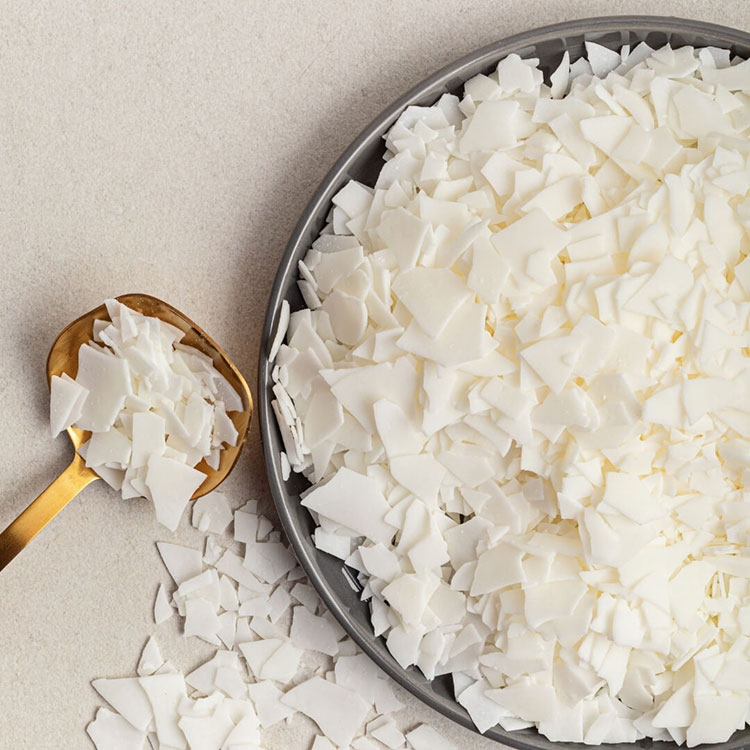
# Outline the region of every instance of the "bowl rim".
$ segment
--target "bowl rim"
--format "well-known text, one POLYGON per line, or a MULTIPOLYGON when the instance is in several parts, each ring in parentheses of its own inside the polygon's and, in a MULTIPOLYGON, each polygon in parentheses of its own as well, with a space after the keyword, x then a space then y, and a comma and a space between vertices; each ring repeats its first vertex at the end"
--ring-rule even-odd
MULTIPOLYGON (((364 128, 338 158, 323 179, 304 209, 284 249, 268 299, 260 343, 258 367, 258 421, 265 466, 271 492, 284 532, 299 562, 319 596, 344 630, 378 667, 422 702, 465 728, 519 750, 553 750, 560 747, 585 749, 587 745, 570 742, 552 742, 535 730, 505 731, 497 725, 481 734, 457 700, 445 703, 434 693, 411 680, 408 671, 386 660, 372 644, 377 639, 371 629, 367 632, 351 619, 344 605, 325 578, 319 573, 311 552, 301 539, 308 533, 301 528, 287 505, 277 453, 271 435, 278 431, 270 404, 272 380, 268 355, 278 322, 281 304, 296 277, 295 268, 298 257, 309 245, 308 237, 313 226, 330 207, 332 197, 349 178, 347 174, 349 166, 359 158, 364 148, 383 136, 407 106, 433 103, 445 88, 461 86, 470 76, 463 75, 468 69, 486 68, 511 53, 545 42, 562 40, 561 52, 568 47, 565 36, 595 36, 619 32, 686 34, 713 38, 717 46, 728 48, 738 45, 750 49, 750 33, 727 26, 673 16, 615 15, 584 18, 533 28, 499 39, 449 63, 425 78, 393 101, 364 128)), ((739 730, 726 743, 698 746, 717 750, 748 750, 747 730, 739 730)), ((672 750, 678 746, 674 742, 653 741, 648 738, 634 743, 609 744, 612 749, 627 750, 637 746, 663 750, 672 750)))

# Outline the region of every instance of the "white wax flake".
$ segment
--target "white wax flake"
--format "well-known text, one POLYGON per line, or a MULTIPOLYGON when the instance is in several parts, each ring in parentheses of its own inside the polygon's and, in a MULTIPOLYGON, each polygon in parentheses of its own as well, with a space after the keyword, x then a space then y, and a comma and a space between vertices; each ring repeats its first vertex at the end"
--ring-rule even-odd
POLYGON ((221 706, 210 716, 182 716, 177 726, 183 731, 190 748, 220 748, 235 726, 230 717, 227 709, 221 706))
POLYGON ((94 689, 117 711, 134 727, 144 732, 148 730, 154 716, 152 707, 147 696, 139 682, 139 678, 118 678, 116 679, 99 679, 92 682, 94 689))
POLYGON ((280 309, 279 318, 269 354, 269 362, 273 362, 283 341, 288 329, 290 316, 290 307, 287 300, 283 300, 280 309))
POLYGON ((619 52, 595 43, 586 41, 585 44, 587 58, 591 66, 594 75, 600 78, 605 78, 607 74, 614 70, 621 64, 622 60, 619 52))
POLYGON ((95 720, 88 725, 86 729, 97 750, 142 750, 146 739, 146 733, 133 727, 130 723, 121 716, 112 712, 105 708, 99 708, 96 714, 95 720))
POLYGON ((302 649, 317 651, 334 657, 338 652, 338 633, 331 623, 324 617, 319 617, 309 611, 306 607, 294 607, 290 634, 290 638, 295 645, 302 649))
POLYGON ((398 728, 393 720, 382 716, 381 718, 367 724, 367 733, 380 742, 392 750, 403 747, 405 740, 405 736, 398 728))
POLYGON ((162 455, 165 449, 166 422, 162 416, 149 411, 134 413, 132 419, 132 447, 131 466, 135 468, 147 465, 150 455, 162 455))
MULTIPOLYGON (((381 685, 386 684, 383 676, 376 665, 363 654, 359 654, 352 656, 341 656, 336 660, 335 669, 335 680, 337 684, 348 689, 360 696, 368 703, 375 704, 380 696, 381 685)), ((387 713, 383 709, 379 708, 382 713, 387 713)))
POLYGON ((188 747, 185 737, 178 724, 179 716, 177 709, 181 701, 186 698, 186 691, 184 677, 180 674, 159 674, 146 677, 139 678, 138 682, 146 695, 153 711, 154 721, 159 742, 165 745, 174 747, 178 750, 184 750, 188 747))
MULTIPOLYGON (((120 727, 137 727, 141 739, 155 730, 161 748, 252 748, 261 746, 260 726, 266 729, 295 713, 295 702, 339 743, 353 741, 352 747, 368 748, 377 743, 365 736, 352 740, 364 730, 363 721, 373 707, 382 715, 402 708, 387 679, 352 643, 329 616, 315 616, 319 599, 297 567, 281 577, 269 599, 270 586, 260 583, 242 564, 240 559, 209 536, 217 550, 205 570, 196 550, 159 542, 159 551, 179 585, 174 597, 184 612, 184 636, 197 635, 216 644, 216 636, 229 650, 220 649, 185 678, 169 663, 165 664, 153 637, 145 645, 137 670, 140 678, 95 681, 94 686, 121 715, 96 724, 100 742, 120 740, 120 727), (288 610, 293 598, 304 603, 295 607, 290 635, 272 622, 288 610), (320 653, 333 656, 333 667, 324 680, 312 672, 319 672, 320 653), (267 606, 266 612, 246 618, 241 609, 255 600, 267 606), (237 592, 229 574, 220 575, 214 564, 234 573, 242 581, 237 592), (248 684, 238 653, 242 653, 253 682, 248 684), (338 714, 342 705, 348 718, 342 723, 338 714), (285 694, 277 685, 287 690, 294 682, 299 686, 285 694), (188 698, 186 684, 192 692, 188 698)), ((257 503, 249 503, 237 512, 236 529, 241 537, 253 540, 255 552, 272 560, 278 555, 279 536, 268 520, 257 515, 257 503), (241 517, 255 520, 247 526, 241 517)), ((404 738, 392 722, 381 721, 370 726, 387 744, 404 738)))
POLYGON ((161 654, 158 644, 154 638, 150 637, 144 647, 137 669, 137 673, 139 677, 149 676, 153 674, 164 664, 164 660, 161 654))
POLYGON ((192 512, 192 525, 201 531, 216 534, 223 534, 233 518, 231 509, 223 493, 215 491, 195 501, 192 512))
POLYGON ((447 269, 434 269, 418 267, 400 274, 392 286, 393 292, 409 311, 420 326, 430 337, 437 338, 444 330, 453 315, 470 296, 470 292, 458 276, 447 269))
POLYGON ((81 429, 102 432, 109 430, 113 425, 118 414, 124 405, 126 397, 132 394, 131 376, 126 361, 112 356, 109 352, 84 344, 79 348, 78 371, 75 381, 89 393, 82 405, 82 413, 74 424, 81 429))
POLYGON ((216 370, 210 358, 195 349, 181 344, 182 331, 156 318, 141 315, 113 299, 105 302, 111 321, 98 321, 94 328, 95 343, 82 344, 78 353, 78 368, 75 381, 65 374, 51 379, 50 423, 53 436, 71 425, 93 433, 81 450, 87 464, 126 498, 142 496, 154 501, 158 520, 171 530, 175 529, 189 499, 206 477, 202 471, 193 468, 203 460, 214 469, 218 468, 222 445, 236 445, 238 434, 228 413, 243 409, 242 399, 223 375, 216 370))
POLYGON ((368 704, 353 692, 317 677, 313 678, 297 686, 283 696, 283 703, 303 713, 314 721, 333 743, 340 746, 347 746, 351 743, 369 710, 368 704))
POLYGON ((293 568, 296 564, 295 558, 285 545, 280 542, 245 542, 245 555, 243 565, 261 580, 271 584, 275 583, 293 568))
POLYGON ((283 694, 272 681, 267 680, 248 685, 248 692, 257 712, 261 726, 265 729, 292 715, 296 710, 282 702, 283 694))
POLYGON ((488 698, 485 694, 489 687, 488 683, 480 679, 459 693, 457 701, 467 710, 478 730, 483 733, 495 725, 503 718, 509 716, 509 712, 493 701, 488 698))
POLYGON ((178 586, 187 580, 200 575, 203 570, 203 563, 201 554, 198 550, 167 542, 157 542, 156 546, 167 570, 174 581, 178 586))
POLYGON ((460 147, 463 153, 469 153, 473 151, 492 151, 510 147, 516 145, 516 123, 520 119, 518 102, 506 100, 504 101, 489 101, 479 104, 473 116, 465 121, 463 135, 460 140, 460 147))
POLYGON ((259 515, 238 510, 234 514, 234 539, 239 542, 248 543, 254 543, 257 539, 259 523, 259 515))
POLYGON ((320 486, 305 496, 301 504, 375 542, 389 543, 396 530, 384 520, 389 507, 376 480, 343 467, 327 484, 320 486))
POLYGON ((178 525, 189 500, 205 479, 205 474, 182 463, 175 459, 152 455, 149 460, 145 483, 152 495, 156 513, 156 519, 171 531, 175 531, 178 525))
POLYGON ((406 738, 410 746, 415 750, 456 750, 455 745, 446 740, 436 731, 427 725, 422 724, 406 734, 406 738))
POLYGON ((50 382, 50 426, 52 437, 56 437, 61 432, 73 424, 80 418, 84 402, 90 392, 80 384, 70 378, 66 373, 61 376, 53 375, 50 382))
POLYGON ((216 610, 216 605, 204 599, 190 599, 185 602, 185 618, 184 633, 186 637, 197 636, 211 644, 219 646, 220 642, 218 635, 220 624, 216 610))

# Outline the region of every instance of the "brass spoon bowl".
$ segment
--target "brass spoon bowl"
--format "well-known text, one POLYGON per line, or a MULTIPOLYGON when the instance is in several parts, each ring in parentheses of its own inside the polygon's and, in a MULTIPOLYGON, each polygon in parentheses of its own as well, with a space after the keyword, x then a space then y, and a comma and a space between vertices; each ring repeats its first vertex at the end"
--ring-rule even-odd
MULTIPOLYGON (((228 413, 238 433, 237 445, 227 447, 221 451, 219 467, 215 471, 202 460, 195 468, 206 474, 206 478, 191 498, 196 499, 215 489, 231 472, 245 443, 253 411, 252 397, 245 379, 223 350, 199 327, 183 314, 162 300, 145 294, 127 294, 117 298, 119 302, 145 315, 155 317, 180 329, 185 333, 182 343, 195 348, 211 358, 217 371, 226 378, 242 399, 243 411, 228 413)), ((101 477, 88 467, 77 451, 90 438, 90 432, 70 426, 67 431, 75 450, 73 461, 0 535, 0 571, 86 486, 101 477)), ((74 378, 78 368, 78 352, 81 345, 93 339, 93 321, 110 319, 105 306, 101 305, 69 324, 58 336, 51 348, 47 361, 47 379, 49 384, 53 375, 67 374, 74 378)))

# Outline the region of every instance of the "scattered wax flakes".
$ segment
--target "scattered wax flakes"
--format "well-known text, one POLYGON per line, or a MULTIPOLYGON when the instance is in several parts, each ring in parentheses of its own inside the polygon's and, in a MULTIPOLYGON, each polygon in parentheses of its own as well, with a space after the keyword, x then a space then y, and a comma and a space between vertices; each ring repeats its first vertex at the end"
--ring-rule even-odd
POLYGON ((248 692, 256 711, 261 727, 265 729, 287 718, 295 713, 295 709, 281 701, 284 695, 272 681, 267 680, 248 685, 248 692))
POLYGON ((290 643, 282 643, 265 661, 260 669, 260 678, 274 680, 283 683, 290 683, 297 672, 303 653, 303 651, 290 643))
POLYGON ((351 743, 369 711, 369 705, 356 694, 344 688, 317 677, 313 678, 295 687, 282 697, 283 703, 301 712, 313 720, 333 743, 340 746, 345 746, 351 743))
POLYGON ((204 599, 190 599, 185 602, 185 617, 184 632, 185 636, 197 636, 211 644, 219 646, 221 642, 218 637, 218 632, 220 624, 216 610, 216 605, 204 599))
POLYGON ((223 534, 233 518, 233 514, 224 494, 215 491, 195 501, 192 512, 192 525, 202 532, 208 532, 214 534, 223 534))
POLYGON ((228 550, 225 550, 216 564, 216 570, 223 573, 249 591, 257 595, 266 595, 270 593, 268 585, 260 582, 243 564, 242 558, 228 550))
POLYGON ((303 583, 295 583, 290 592, 290 596, 306 607, 310 612, 314 614, 320 605, 320 600, 316 592, 310 585, 303 583))
POLYGON ((153 711, 156 734, 162 744, 181 750, 186 750, 187 743, 178 723, 179 719, 178 709, 180 702, 186 698, 185 685, 185 678, 180 674, 156 674, 149 677, 139 677, 138 681, 146 694, 153 711))
POLYGON ((94 689, 118 712, 134 727, 143 732, 147 731, 154 716, 151 703, 139 682, 139 678, 120 678, 116 679, 99 679, 92 682, 94 689))
POLYGON ((288 611, 291 604, 291 595, 281 586, 277 586, 268 601, 268 619, 275 624, 288 611))
POLYGON ((156 546, 167 570, 174 581, 178 586, 185 581, 201 574, 203 570, 203 563, 200 551, 175 544, 166 542, 157 542, 156 546))
POLYGON ((89 394, 88 390, 64 373, 62 376, 53 375, 50 382, 50 426, 52 437, 56 437, 61 432, 76 422, 81 416, 84 402, 89 394))
MULTIPOLYGON (((389 687, 378 667, 367 657, 363 653, 351 656, 340 656, 336 661, 334 669, 335 673, 335 680, 337 684, 357 694, 370 704, 375 704, 379 698, 385 698, 381 693, 381 685, 384 684, 389 687)), ((388 713, 383 708, 377 708, 383 713, 388 713)))
POLYGON ((393 720, 387 717, 383 716, 371 722, 367 726, 367 734, 371 736, 392 750, 403 747, 405 742, 405 736, 398 728, 393 720))
POLYGON ((215 710, 213 714, 208 716, 204 715, 193 716, 189 715, 183 715, 178 722, 178 726, 183 733, 190 748, 205 748, 205 750, 220 750, 229 734, 235 726, 229 715, 226 707, 221 703, 215 710))
POLYGON ((406 739, 413 750, 456 750, 456 746, 446 740, 436 731, 427 725, 422 724, 406 734, 406 739))
MULTIPOLYGON (((315 545, 347 562, 346 578, 370 603, 374 629, 404 668, 414 664, 428 677, 451 673, 456 695, 481 730, 497 724, 510 731, 534 725, 551 740, 600 744, 650 738, 692 743, 726 740, 747 718, 747 639, 750 634, 750 568, 745 558, 748 413, 743 397, 748 378, 746 293, 750 285, 743 228, 748 207, 726 198, 747 193, 744 152, 747 66, 722 50, 624 48, 618 53, 591 43, 586 58, 570 63, 566 53, 547 90, 536 61, 509 56, 491 73, 468 81, 463 102, 449 96, 433 107, 409 107, 385 139, 389 157, 374 190, 352 183, 336 198, 329 224, 299 267, 304 298, 314 310, 296 310, 275 347, 274 400, 289 469, 304 474, 314 486, 302 496, 316 520, 315 545)), ((305 680, 309 675, 293 674, 300 638, 315 640, 318 602, 290 570, 272 585, 275 565, 259 558, 266 530, 248 507, 235 517, 235 538, 248 546, 245 564, 232 552, 207 547, 206 564, 215 565, 238 595, 190 593, 223 606, 221 642, 243 644, 258 684, 246 688, 262 722, 269 725, 293 713, 270 678, 305 680), (301 602, 292 615, 291 640, 283 614, 293 600, 301 602)), ((389 684, 349 640, 328 640, 339 652, 323 684, 348 690, 381 713, 399 709, 389 684)), ((183 428, 205 422, 195 400, 192 407, 150 407, 165 420, 163 456, 179 451, 196 459, 183 428)), ((237 666, 215 663, 202 665, 188 680, 206 694, 241 695, 237 666)), ((138 319, 119 312, 121 333, 98 327, 97 338, 117 351, 138 336, 138 319)), ((149 409, 136 378, 128 405, 149 409)), ((338 737, 367 749, 377 728, 372 721, 366 738, 338 737)), ((130 473, 122 487, 137 495, 144 477, 130 473)), ((131 366, 156 372, 155 363, 129 353, 131 366)), ((305 695, 309 711, 330 712, 305 695)), ((114 427, 129 435, 128 419, 114 427)), ((200 441, 216 442, 205 428, 200 441)), ((432 736, 421 747, 440 747, 432 736)))
POLYGON ((231 581, 227 576, 223 575, 219 577, 219 603, 222 609, 226 611, 237 611, 239 606, 238 596, 237 591, 231 581))
POLYGON ((256 514, 245 512, 241 510, 236 510, 234 514, 234 539, 239 542, 248 543, 253 543, 258 539, 259 518, 256 514))
POLYGON ((148 462, 148 469, 146 474, 145 483, 151 493, 155 507, 157 520, 171 531, 175 531, 189 500, 206 478, 205 474, 184 464, 177 460, 161 456, 151 455, 148 462))
POLYGON ((257 677, 259 677, 263 665, 272 654, 279 648, 282 643, 281 639, 267 638, 247 643, 242 643, 238 644, 239 648, 246 660, 253 674, 257 677))
POLYGON ((155 600, 153 612, 154 620, 157 625, 161 624, 170 618, 174 613, 174 608, 170 602, 163 585, 160 583, 155 600))
POLYGON ((139 677, 149 676, 153 674, 164 664, 164 660, 161 654, 158 644, 154 638, 150 637, 144 647, 137 669, 137 673, 139 677))
POLYGON ((97 750, 142 750, 146 739, 146 733, 138 730, 121 716, 104 708, 99 708, 94 721, 89 724, 86 729, 97 750))
POLYGON ((280 542, 259 542, 245 542, 245 554, 243 565, 261 580, 273 585, 297 565, 295 558, 286 546, 280 542))
POLYGON ((239 656, 236 652, 224 651, 218 650, 215 654, 213 658, 198 667, 185 677, 186 684, 194 688, 200 694, 207 696, 214 692, 216 685, 216 678, 220 669, 231 669, 236 672, 240 670, 240 661, 239 656))
POLYGON ((318 617, 303 606, 294 607, 290 635, 290 639, 300 649, 317 651, 334 657, 338 652, 338 633, 329 620, 323 617, 318 617))

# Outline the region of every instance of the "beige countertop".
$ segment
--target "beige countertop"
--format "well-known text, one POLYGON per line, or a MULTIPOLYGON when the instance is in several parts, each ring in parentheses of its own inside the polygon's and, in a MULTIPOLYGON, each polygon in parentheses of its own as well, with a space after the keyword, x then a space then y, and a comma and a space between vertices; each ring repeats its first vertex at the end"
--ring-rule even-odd
MULTIPOLYGON (((0 386, 0 528, 4 528, 65 466, 72 452, 65 436, 50 440, 47 422, 48 399, 44 371, 47 352, 59 329, 109 296, 140 290, 164 298, 196 320, 228 350, 253 386, 263 313, 279 257, 300 212, 339 153, 381 109, 432 71, 482 45, 535 26, 576 18, 615 13, 653 13, 690 17, 750 29, 750 6, 743 0, 699 1, 545 0, 314 0, 219 0, 203 3, 6 0, 0 18, 0 353, 3 377, 0 386)), ((124 501, 97 482, 68 507, 0 577, 0 749, 7 750, 74 750, 93 747, 83 729, 102 702, 90 686, 92 678, 131 675, 147 636, 155 631, 166 655, 185 670, 207 658, 213 649, 180 637, 176 618, 156 629, 150 616, 157 584, 169 581, 153 542, 174 539, 197 545, 200 536, 184 522, 175 536, 157 525, 146 501, 124 501)), ((235 506, 252 497, 270 503, 256 428, 228 487, 235 506)), ((408 707, 397 716, 402 728, 429 722, 460 748, 488 749, 496 745, 452 724, 399 691, 408 707)), ((272 750, 308 750, 314 733, 312 723, 299 717, 266 736, 272 750)))

